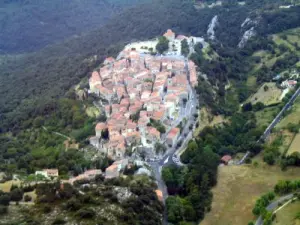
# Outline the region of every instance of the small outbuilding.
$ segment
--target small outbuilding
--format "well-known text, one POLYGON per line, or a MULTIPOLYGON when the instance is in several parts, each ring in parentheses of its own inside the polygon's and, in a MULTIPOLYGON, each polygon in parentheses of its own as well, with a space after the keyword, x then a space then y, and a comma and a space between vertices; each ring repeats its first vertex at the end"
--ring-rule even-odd
POLYGON ((228 164, 232 159, 233 158, 229 155, 225 155, 221 158, 221 162, 225 164, 225 165, 229 165, 228 164))

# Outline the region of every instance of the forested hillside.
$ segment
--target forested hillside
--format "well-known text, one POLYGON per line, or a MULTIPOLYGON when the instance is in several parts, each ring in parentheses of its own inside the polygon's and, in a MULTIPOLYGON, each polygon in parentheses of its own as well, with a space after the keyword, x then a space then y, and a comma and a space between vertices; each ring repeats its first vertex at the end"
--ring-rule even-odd
MULTIPOLYGON (((176 32, 201 36, 206 36, 207 27, 213 17, 217 14, 220 18, 216 30, 216 38, 215 42, 225 48, 219 48, 220 53, 225 52, 224 58, 234 58, 234 51, 242 35, 241 24, 248 16, 260 12, 261 1, 247 1, 247 5, 232 4, 225 7, 197 10, 190 1, 173 0, 161 1, 157 0, 148 4, 146 3, 126 11, 115 17, 102 28, 86 34, 46 48, 36 53, 29 54, 16 57, 1 57, 0 74, 0 96, 6 96, 0 100, 1 126, 2 130, 17 128, 20 123, 28 118, 44 111, 48 103, 61 96, 74 84, 78 83, 81 78, 88 76, 89 71, 101 62, 104 57, 116 54, 124 43, 138 39, 147 39, 163 33, 167 28, 171 28, 176 32)), ((299 6, 279 12, 276 0, 273 5, 269 4, 267 8, 274 9, 260 14, 259 18, 263 21, 258 26, 258 31, 263 35, 273 30, 263 29, 264 26, 273 27, 277 29, 283 29, 300 25, 299 13, 299 6), (269 18, 277 18, 272 20, 269 18)), ((214 70, 213 79, 225 75, 223 70, 214 70)), ((227 71, 228 76, 237 76, 234 72, 227 71)))
POLYGON ((132 6, 138 3, 146 2, 149 0, 104 0, 100 1, 96 0, 82 1, 83 0, 69 1, 51 0, 53 1, 44 0, 22 1, 18 0, 0 1, 0 54, 5 53, 10 53, 32 51, 37 50, 50 44, 60 41, 73 35, 77 35, 90 30, 97 29, 109 21, 110 18, 119 13, 125 8, 132 6))

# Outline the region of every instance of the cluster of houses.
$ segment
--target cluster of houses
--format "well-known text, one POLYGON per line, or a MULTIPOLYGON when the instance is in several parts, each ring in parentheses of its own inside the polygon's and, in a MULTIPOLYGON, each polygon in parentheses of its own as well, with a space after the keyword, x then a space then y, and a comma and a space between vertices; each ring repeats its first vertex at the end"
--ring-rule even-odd
MULTIPOLYGON (((128 159, 123 159, 121 160, 115 161, 111 166, 107 167, 104 173, 99 169, 93 169, 87 170, 81 174, 78 175, 67 180, 62 180, 63 183, 67 183, 74 184, 74 182, 82 180, 90 180, 94 179, 98 175, 103 175, 106 179, 110 179, 119 177, 126 167, 128 168, 134 165, 131 161, 130 163, 128 159)), ((58 169, 45 169, 40 171, 36 171, 35 174, 37 176, 42 176, 46 179, 49 180, 54 180, 58 179, 59 175, 59 173, 58 169)), ((138 164, 142 167, 143 167, 143 163, 138 164)))
POLYGON ((194 52, 194 47, 197 43, 201 43, 204 48, 206 48, 208 45, 209 44, 205 42, 204 38, 200 37, 196 37, 192 36, 188 37, 180 34, 176 36, 176 34, 170 29, 166 30, 168 31, 162 35, 167 38, 169 41, 169 49, 167 53, 167 55, 181 55, 181 42, 185 39, 189 47, 189 52, 190 54, 194 52))
POLYGON ((281 80, 281 82, 280 86, 283 88, 290 88, 288 89, 294 88, 297 84, 298 83, 297 81, 299 78, 299 72, 295 69, 292 69, 288 75, 288 79, 286 76, 284 79, 283 75, 279 74, 273 77, 273 81, 275 81, 277 82, 281 80))
MULTIPOLYGON (((188 100, 193 87, 197 85, 196 65, 191 61, 186 62, 181 58, 177 58, 165 56, 154 56, 140 53, 136 50, 128 49, 122 51, 118 60, 110 57, 105 60, 103 65, 100 69, 93 72, 89 80, 90 92, 96 94, 102 100, 103 108, 107 117, 107 121, 98 123, 95 128, 96 135, 90 138, 90 143, 115 160, 124 158, 126 150, 129 146, 133 146, 142 145, 148 147, 153 147, 156 143, 160 141, 161 134, 150 122, 155 121, 167 127, 171 128, 170 124, 178 118, 180 110, 184 102, 188 100), (108 137, 104 141, 103 133, 108 133, 108 137)), ((178 128, 172 128, 168 133, 166 141, 168 145, 173 146, 178 138, 180 132, 178 128)))

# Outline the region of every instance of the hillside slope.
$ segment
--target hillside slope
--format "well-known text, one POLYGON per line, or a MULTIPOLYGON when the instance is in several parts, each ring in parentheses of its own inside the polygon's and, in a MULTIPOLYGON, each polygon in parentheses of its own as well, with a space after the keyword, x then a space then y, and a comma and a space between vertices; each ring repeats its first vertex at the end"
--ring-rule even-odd
MULTIPOLYGON (((216 41, 234 49, 224 50, 220 53, 225 57, 232 56, 242 34, 241 25, 246 18, 252 13, 258 11, 261 6, 257 1, 247 1, 246 5, 233 5, 225 7, 218 7, 210 9, 196 10, 190 1, 172 0, 163 1, 155 0, 155 1, 137 6, 120 14, 112 19, 106 25, 99 29, 66 41, 60 44, 50 46, 38 52, 17 57, 7 57, 0 60, 0 96, 6 96, 0 99, 0 127, 4 129, 17 127, 19 123, 45 110, 48 103, 65 94, 72 85, 76 84, 107 56, 115 55, 126 42, 139 39, 148 39, 162 34, 166 29, 171 28, 177 33, 190 34, 197 36, 206 36, 207 29, 210 22, 215 15, 219 15, 220 21, 216 29, 216 41)), ((263 35, 261 26, 265 25, 268 20, 268 27, 282 24, 277 29, 299 25, 299 6, 283 12, 272 11, 272 17, 277 19, 273 23, 267 19, 271 17, 269 12, 261 14, 261 24, 258 31, 263 35)), ((223 75, 216 71, 216 77, 223 75)), ((232 72, 230 76, 237 76, 232 72)))
POLYGON ((53 1, 42 0, 24 1, 15 0, 11 1, 1 1, 0 6, 0 53, 8 53, 32 51, 37 50, 48 45, 64 39, 65 38, 98 28, 105 24, 115 15, 120 12, 125 8, 148 0, 139 1, 135 0, 120 1, 122 0, 111 0, 99 1, 95 0, 85 1, 78 0, 74 1, 69 1, 51 0, 53 1))

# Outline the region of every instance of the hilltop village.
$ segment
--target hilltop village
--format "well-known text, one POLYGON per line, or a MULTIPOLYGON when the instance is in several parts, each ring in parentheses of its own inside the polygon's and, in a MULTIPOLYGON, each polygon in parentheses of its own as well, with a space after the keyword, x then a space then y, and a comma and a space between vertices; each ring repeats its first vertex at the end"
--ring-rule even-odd
MULTIPOLYGON (((136 48, 131 43, 132 48, 125 48, 116 59, 110 57, 105 60, 101 68, 93 72, 89 80, 90 93, 97 95, 100 99, 100 104, 106 115, 108 121, 98 123, 95 128, 96 135, 90 138, 90 143, 111 158, 115 160, 124 158, 127 149, 137 146, 142 146, 152 150, 157 143, 163 144, 170 148, 174 147, 180 135, 180 129, 177 125, 181 122, 188 116, 191 109, 187 109, 196 106, 188 102, 194 98, 193 89, 197 84, 196 64, 175 52, 162 55, 148 54, 143 51, 146 47, 140 49, 136 48)), ((175 43, 180 43, 184 39, 189 40, 188 44, 194 41, 180 34, 176 39, 174 34, 170 29, 163 35, 169 40, 170 50, 175 43)))

